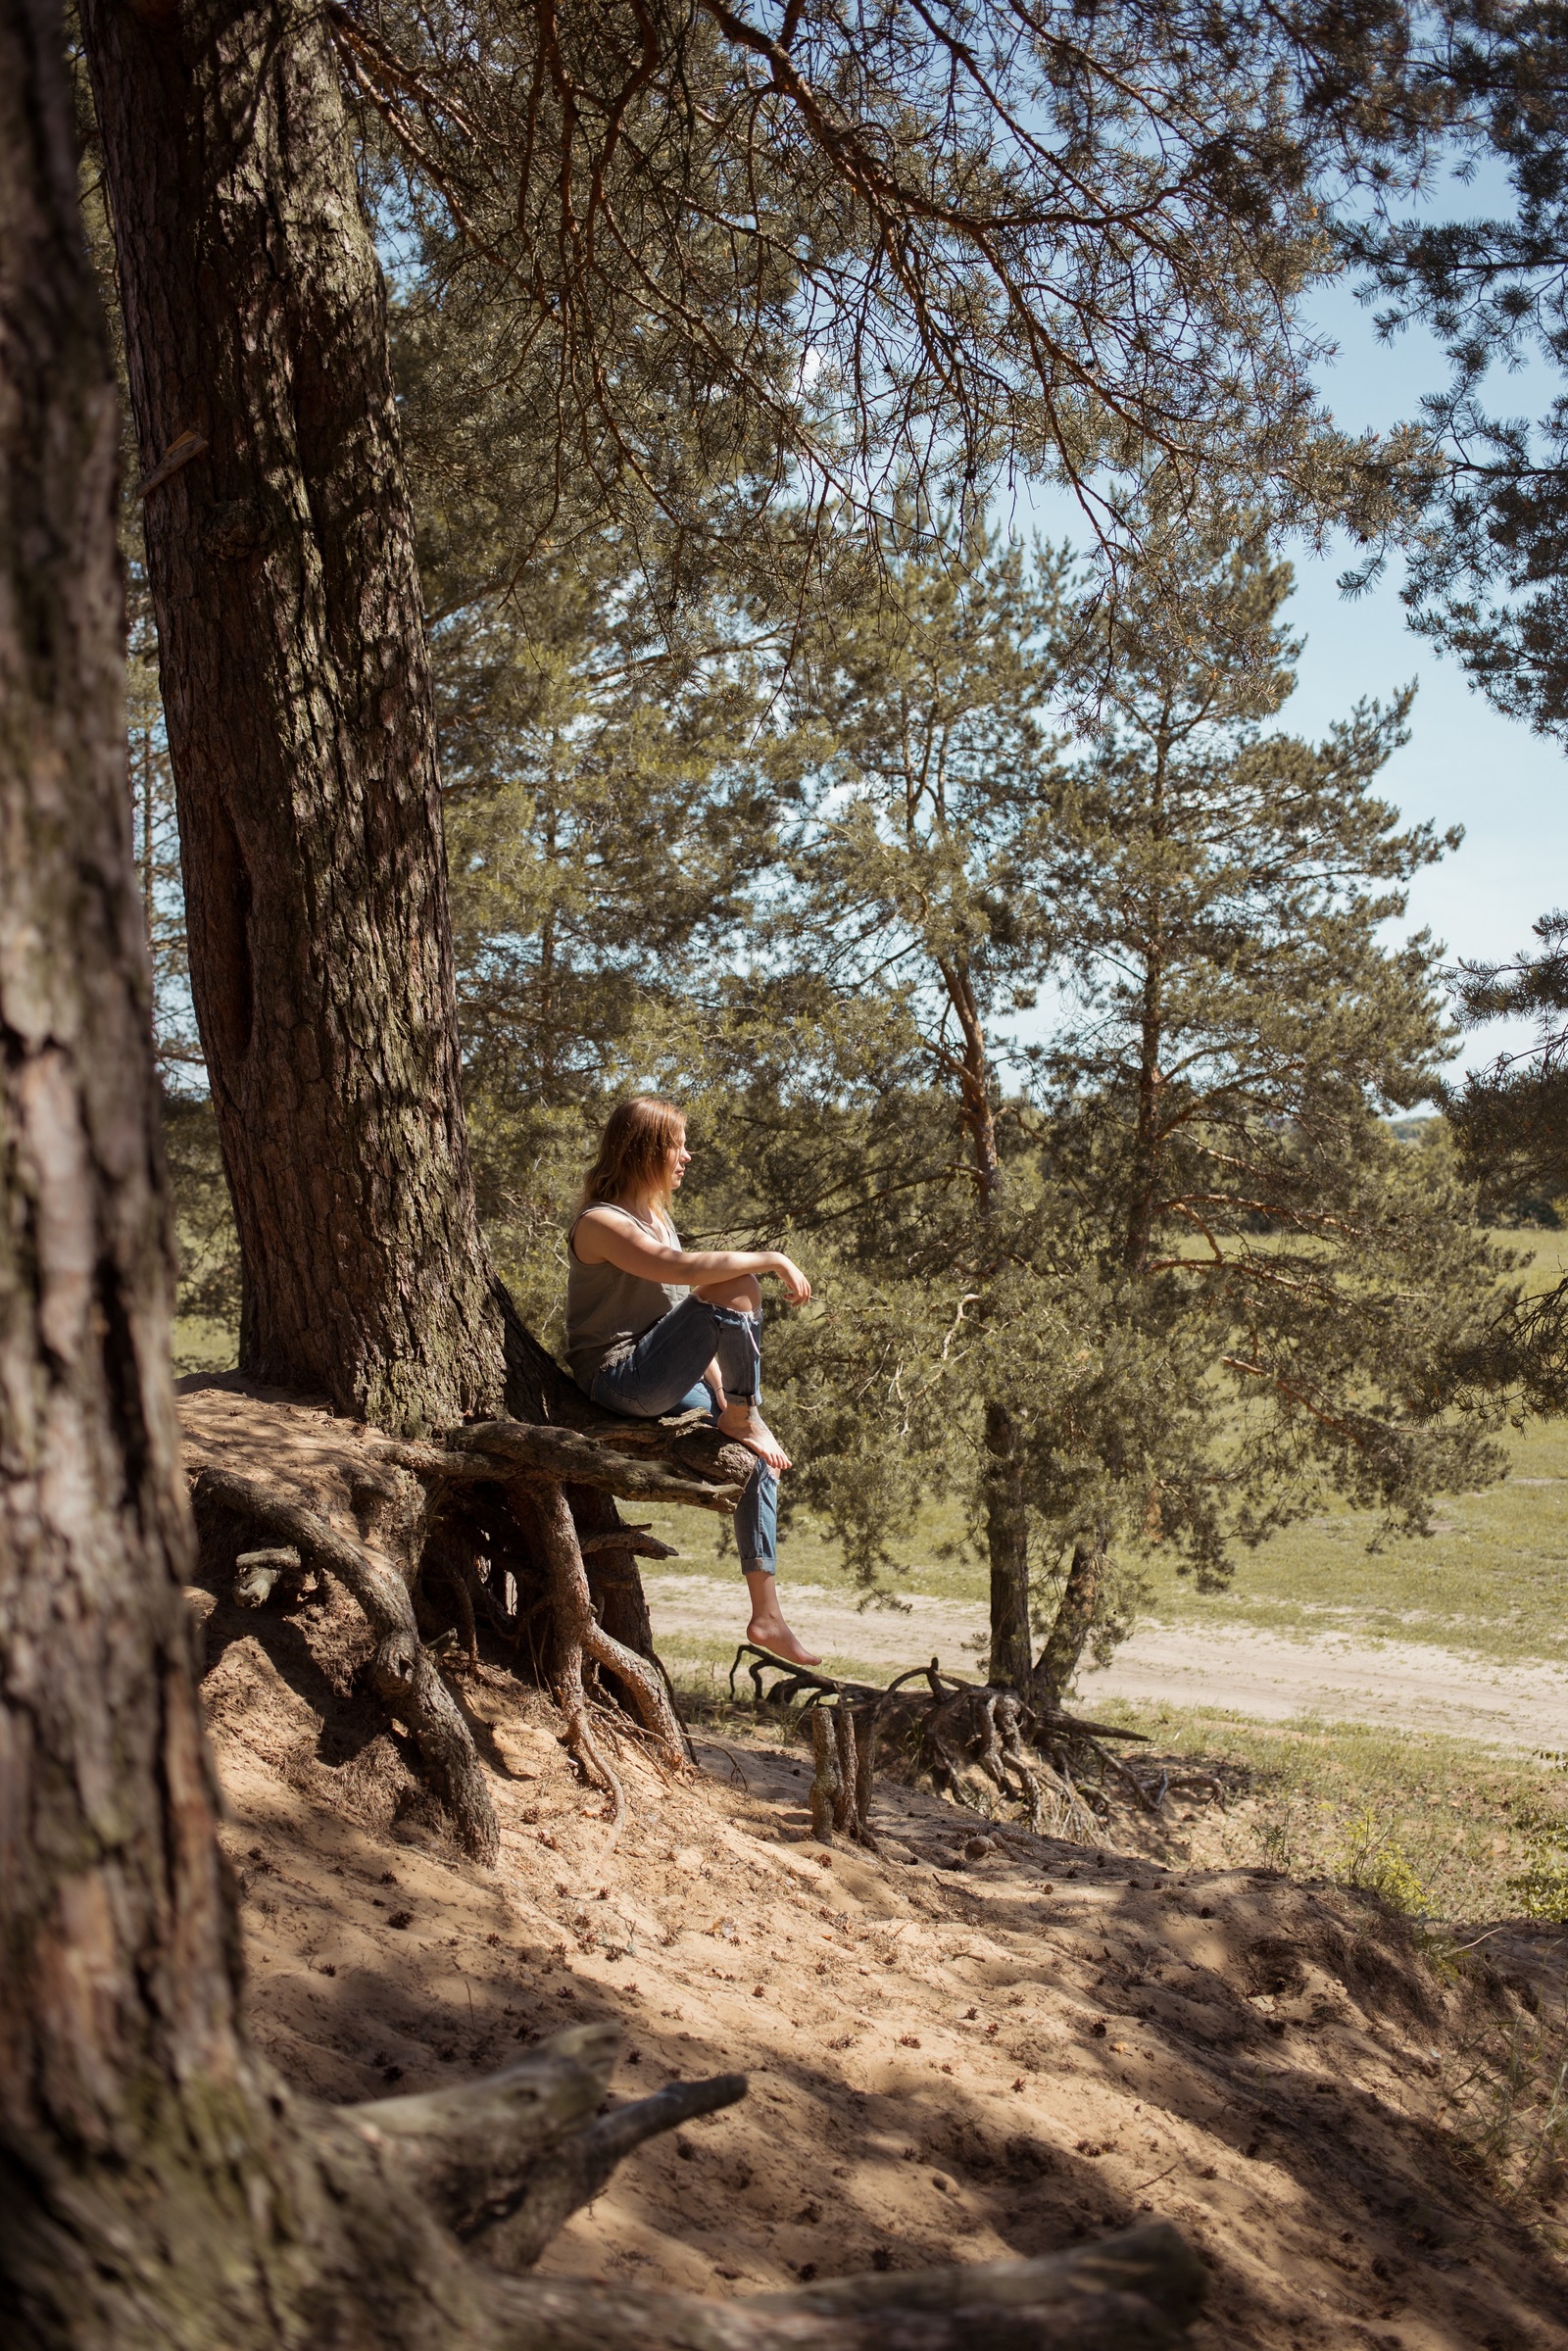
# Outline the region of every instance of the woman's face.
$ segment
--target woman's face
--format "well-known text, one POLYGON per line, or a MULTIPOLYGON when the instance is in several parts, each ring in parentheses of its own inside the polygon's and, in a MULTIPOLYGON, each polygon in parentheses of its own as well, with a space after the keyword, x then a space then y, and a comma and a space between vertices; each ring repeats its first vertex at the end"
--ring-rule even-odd
POLYGON ((669 1150, 666 1168, 666 1179, 668 1190, 672 1194, 679 1189, 685 1171, 690 1162, 691 1154, 686 1146, 685 1131, 683 1127, 678 1140, 669 1150))

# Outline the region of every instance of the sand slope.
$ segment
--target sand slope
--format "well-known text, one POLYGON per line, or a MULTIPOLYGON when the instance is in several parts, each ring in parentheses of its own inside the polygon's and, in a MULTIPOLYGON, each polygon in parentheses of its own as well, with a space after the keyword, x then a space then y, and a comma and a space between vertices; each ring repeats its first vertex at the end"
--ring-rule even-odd
MULTIPOLYGON (((889 1786, 877 1797, 886 1856, 822 1851, 806 1840, 804 1759, 776 1742, 703 1742, 701 1776, 674 1786, 624 1753, 635 1817, 608 1863, 600 1801, 582 1790, 552 1733, 549 1703, 494 1677, 469 1686, 504 1827, 501 1865, 482 1871, 455 1853, 394 1740, 354 1694, 355 1617, 329 1596, 285 1615, 248 1613, 195 1592, 206 1627, 209 1713, 233 1815, 225 1836, 243 1886, 254 2033, 294 2085, 335 2101, 460 2080, 564 2023, 610 2014, 627 2028, 615 2094, 640 2096, 671 2077, 743 2069, 753 2084, 744 2104, 641 2152, 551 2249, 546 2268, 736 2295, 849 2269, 1032 2253, 1154 2213, 1177 2220, 1214 2265, 1214 2311, 1194 2335, 1201 2351, 1286 2351, 1286 2346, 1568 2351, 1568 2272, 1467 2180, 1440 2124, 1444 2084, 1477 2017, 1432 1975, 1402 1929, 1348 1895, 1249 1872, 1167 1868, 1145 1855, 1091 1855, 1010 1832, 988 1855, 962 1860, 974 1817, 889 1786)), ((1568 1937, 1542 1935, 1527 1953, 1553 1997, 1568 1937)))

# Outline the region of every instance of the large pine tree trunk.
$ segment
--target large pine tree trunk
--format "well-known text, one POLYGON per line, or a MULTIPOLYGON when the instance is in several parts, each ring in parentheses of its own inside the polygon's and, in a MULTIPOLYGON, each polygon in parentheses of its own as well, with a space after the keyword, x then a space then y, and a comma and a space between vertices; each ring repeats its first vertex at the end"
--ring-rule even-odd
MULTIPOLYGON (((180 1588, 190 1548, 168 1367, 169 1275, 142 927, 129 857, 120 665, 122 604, 115 550, 118 406, 76 213, 75 170, 58 13, 35 0, 2 0, 0 19, 0 2301, 10 2341, 150 2344, 155 2313, 171 2342, 193 2344, 174 2273, 208 2264, 207 2340, 216 2341, 224 2289, 244 2267, 246 2187, 262 2191, 257 2098, 233 2026, 237 1954, 215 1835, 216 1795, 193 1692, 191 1640, 180 1588), (126 2222, 138 2207, 158 2224, 142 2240, 126 2222)), ((236 2326, 224 2342, 264 2339, 236 2326)))
POLYGON ((182 839, 192 987, 244 1260, 241 1368, 402 1431, 449 1424, 503 1397, 502 1343, 471 1194, 461 1094, 449 920, 422 613, 387 353, 384 285, 361 202, 324 11, 300 0, 83 0, 81 15, 112 211, 167 720, 182 839), (159 469, 192 433, 206 446, 160 480, 159 469))

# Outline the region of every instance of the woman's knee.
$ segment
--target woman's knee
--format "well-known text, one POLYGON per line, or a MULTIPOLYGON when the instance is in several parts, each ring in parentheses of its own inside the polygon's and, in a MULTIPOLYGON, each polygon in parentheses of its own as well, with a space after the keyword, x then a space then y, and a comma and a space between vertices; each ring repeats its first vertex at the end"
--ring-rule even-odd
POLYGON ((696 1287, 694 1295, 705 1301, 736 1312, 757 1313, 761 1303, 760 1285, 753 1275, 740 1275, 722 1278, 696 1287))

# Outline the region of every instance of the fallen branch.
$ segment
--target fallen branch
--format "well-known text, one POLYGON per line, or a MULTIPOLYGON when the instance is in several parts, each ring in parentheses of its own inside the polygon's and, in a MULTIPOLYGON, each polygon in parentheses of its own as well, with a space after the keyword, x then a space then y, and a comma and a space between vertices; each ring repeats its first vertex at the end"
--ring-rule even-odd
POLYGON ((920 2271, 897 2271, 825 2280, 790 2291, 720 2303, 570 2279, 535 2278, 511 2285, 516 2331, 500 2335, 511 2351, 1180 2351, 1187 2327, 1202 2307, 1207 2279, 1201 2262, 1169 2224, 1156 2224, 1042 2260, 920 2271))
POLYGON ((942 2311, 956 2308, 1051 2310, 1088 2292, 1137 2296, 1176 2326, 1186 2327, 1198 2317, 1207 2296, 1207 2268, 1171 2223, 1154 2222, 1083 2247, 1029 2260, 924 2269, 908 2273, 878 2272, 829 2280, 751 2299, 744 2307, 755 2310, 805 2312, 825 2316, 881 2311, 942 2311))

